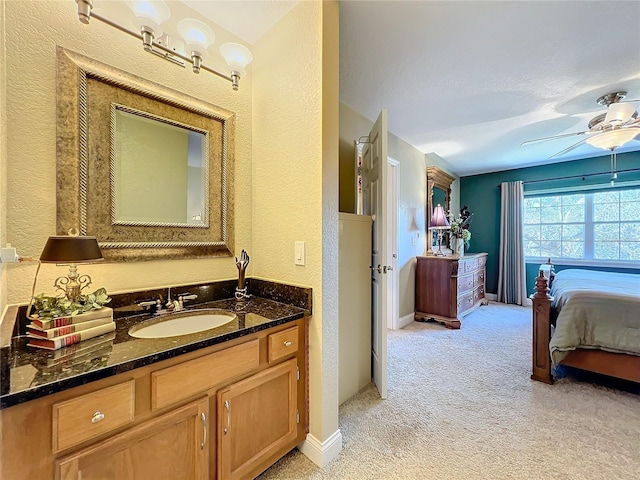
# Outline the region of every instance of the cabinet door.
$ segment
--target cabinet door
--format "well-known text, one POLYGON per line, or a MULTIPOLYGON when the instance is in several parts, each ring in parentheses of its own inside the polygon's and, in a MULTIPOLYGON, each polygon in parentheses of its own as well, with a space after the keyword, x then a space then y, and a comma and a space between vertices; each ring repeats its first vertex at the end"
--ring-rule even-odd
POLYGON ((268 369, 219 391, 217 395, 218 405, 218 450, 217 460, 219 480, 253 478, 296 444, 297 430, 297 363, 295 358, 268 369))
POLYGON ((133 427, 126 431, 56 461, 56 480, 102 480, 107 479, 130 480, 169 478, 173 480, 208 480, 208 455, 209 447, 206 433, 209 401, 206 397, 133 427))

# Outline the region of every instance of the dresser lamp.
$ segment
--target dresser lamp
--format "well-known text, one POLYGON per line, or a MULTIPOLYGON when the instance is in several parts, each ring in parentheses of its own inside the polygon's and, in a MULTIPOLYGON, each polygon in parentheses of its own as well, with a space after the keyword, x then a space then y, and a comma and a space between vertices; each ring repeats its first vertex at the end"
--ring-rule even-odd
POLYGON ((430 229, 439 231, 437 232, 438 239, 438 249, 435 255, 439 256, 443 256, 444 254, 441 249, 441 245, 442 231, 449 228, 450 226, 448 221, 443 207, 439 203, 434 209, 429 225, 430 229))
POLYGON ((47 241, 40 257, 40 263, 54 263, 60 265, 69 265, 69 272, 66 277, 62 276, 57 278, 54 283, 55 288, 63 291, 68 299, 73 302, 77 302, 80 296, 81 290, 87 287, 91 284, 91 279, 89 275, 78 275, 77 268, 77 264, 95 263, 104 260, 97 242, 96 237, 86 236, 71 236, 51 236, 47 241))

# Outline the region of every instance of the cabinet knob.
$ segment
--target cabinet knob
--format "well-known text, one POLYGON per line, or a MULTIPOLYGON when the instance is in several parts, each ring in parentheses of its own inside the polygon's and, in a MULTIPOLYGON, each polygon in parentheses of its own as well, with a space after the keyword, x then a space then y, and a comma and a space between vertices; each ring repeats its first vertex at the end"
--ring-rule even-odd
POLYGON ((293 345, 292 341, 287 341, 289 340, 285 341, 284 340, 284 345, 287 347, 289 347, 293 345))
POLYGON ((91 422, 95 424, 105 419, 105 414, 101 412, 98 411, 94 413, 91 419, 91 422))

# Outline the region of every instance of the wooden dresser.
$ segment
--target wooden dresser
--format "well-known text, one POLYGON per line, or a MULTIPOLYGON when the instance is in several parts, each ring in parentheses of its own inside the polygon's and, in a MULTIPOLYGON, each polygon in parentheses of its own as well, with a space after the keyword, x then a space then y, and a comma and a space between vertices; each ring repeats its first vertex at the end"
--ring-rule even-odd
POLYGON ((485 292, 486 264, 487 253, 467 254, 462 257, 454 256, 417 256, 416 282, 415 289, 415 320, 422 321, 433 319, 449 328, 460 328, 461 318, 482 304, 486 305, 485 292))

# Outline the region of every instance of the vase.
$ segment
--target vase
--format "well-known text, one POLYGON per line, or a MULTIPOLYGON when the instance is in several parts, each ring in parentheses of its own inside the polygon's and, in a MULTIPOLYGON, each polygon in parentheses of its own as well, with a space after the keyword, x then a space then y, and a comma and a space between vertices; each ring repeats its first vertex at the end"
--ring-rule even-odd
POLYGON ((460 257, 464 256, 464 241, 463 239, 459 239, 455 237, 451 238, 450 246, 453 255, 456 255, 460 257))

